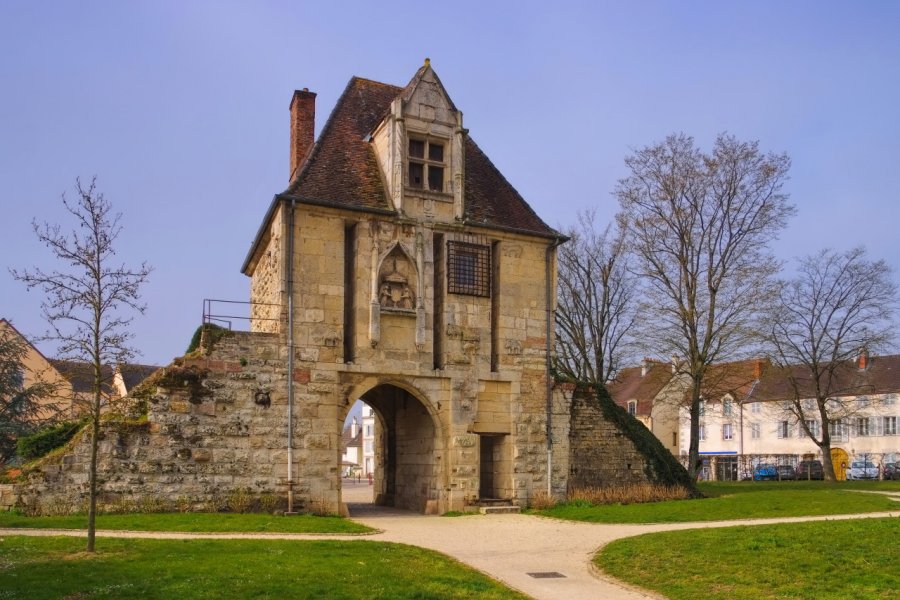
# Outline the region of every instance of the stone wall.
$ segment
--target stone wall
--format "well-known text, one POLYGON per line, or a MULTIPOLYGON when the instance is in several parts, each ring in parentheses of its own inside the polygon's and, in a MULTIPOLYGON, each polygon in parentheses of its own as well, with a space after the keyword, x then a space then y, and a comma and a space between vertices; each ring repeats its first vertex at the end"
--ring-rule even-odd
MULTIPOLYGON (((98 476, 101 503, 109 506, 150 503, 210 510, 226 508, 230 494, 244 488, 257 497, 267 494, 285 495, 281 482, 286 476, 286 407, 284 355, 277 335, 235 332, 222 338, 209 356, 186 358, 160 372, 154 384, 144 388, 148 408, 146 420, 104 421, 99 445, 98 476)), ((19 487, 19 504, 53 513, 82 509, 88 494, 89 436, 83 433, 75 438, 64 452, 46 460, 28 476, 28 483, 19 487)), ((298 489, 301 508, 312 500, 302 485, 298 489)))
POLYGON ((645 426, 613 402, 604 388, 568 388, 562 393, 570 399, 571 414, 569 437, 569 467, 567 486, 569 491, 580 488, 603 487, 647 483, 681 486, 688 490, 695 490, 685 470, 675 458, 645 426))
MULTIPOLYGON (((510 385, 499 380, 470 384, 434 373, 429 378, 396 372, 377 377, 352 371, 337 373, 341 395, 311 393, 319 376, 299 364, 293 374, 295 387, 308 390, 295 396, 294 427, 296 506, 300 511, 316 506, 333 513, 340 510, 339 444, 336 438, 352 399, 363 395, 378 412, 380 454, 375 490, 398 507, 431 512, 456 510, 479 495, 479 444, 485 434, 492 438, 494 494, 527 506, 534 495, 548 491, 547 472, 550 468, 550 494, 561 500, 571 488, 645 482, 677 483, 680 466, 644 427, 647 442, 633 426, 643 427, 608 399, 605 405, 597 394, 555 389, 551 406, 553 455, 548 457, 546 439, 547 414, 540 398, 541 380, 529 382, 529 397, 505 400, 510 385), (404 389, 384 385, 385 381, 404 381, 404 389), (469 387, 474 403, 465 410, 469 387), (470 431, 477 422, 486 432, 470 431)), ((217 510, 228 508, 228 499, 237 490, 249 490, 254 497, 275 496, 285 504, 287 384, 286 351, 278 334, 232 332, 220 339, 209 355, 187 357, 164 369, 130 401, 147 403, 146 419, 104 422, 99 451, 100 502, 108 506, 217 510)), ((82 434, 63 451, 44 461, 19 488, 16 501, 9 489, 0 489, 0 505, 17 504, 43 512, 60 513, 83 509, 87 498, 89 438, 82 434)))

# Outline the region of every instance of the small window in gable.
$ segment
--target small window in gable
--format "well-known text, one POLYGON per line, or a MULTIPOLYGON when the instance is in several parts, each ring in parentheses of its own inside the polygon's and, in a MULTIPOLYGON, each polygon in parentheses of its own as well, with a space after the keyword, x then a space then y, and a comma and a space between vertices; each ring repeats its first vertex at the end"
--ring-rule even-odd
POLYGON ((629 400, 627 404, 627 411, 630 415, 634 416, 636 415, 637 401, 635 400, 629 400))
POLYGON ((448 266, 447 273, 449 293, 486 297, 490 297, 491 275, 491 257, 490 246, 456 241, 448 241, 448 250, 447 254, 448 266))
POLYGON ((445 168, 444 157, 444 144, 438 141, 415 139, 410 138, 408 148, 408 187, 438 192, 444 192, 444 172, 445 168))

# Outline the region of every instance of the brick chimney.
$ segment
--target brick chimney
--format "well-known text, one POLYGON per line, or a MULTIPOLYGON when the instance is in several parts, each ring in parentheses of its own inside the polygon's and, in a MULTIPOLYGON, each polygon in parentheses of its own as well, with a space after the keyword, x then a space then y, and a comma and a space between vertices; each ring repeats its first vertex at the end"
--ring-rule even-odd
POLYGON ((869 353, 867 348, 861 348, 859 352, 857 359, 858 367, 859 370, 863 371, 867 369, 869 360, 869 353))
POLYGON ((290 106, 291 133, 290 146, 290 164, 289 183, 297 176, 313 145, 314 141, 315 113, 315 102, 316 94, 306 88, 295 91, 290 106))
POLYGON ((764 359, 756 359, 754 363, 754 377, 757 381, 761 378, 764 365, 764 359))

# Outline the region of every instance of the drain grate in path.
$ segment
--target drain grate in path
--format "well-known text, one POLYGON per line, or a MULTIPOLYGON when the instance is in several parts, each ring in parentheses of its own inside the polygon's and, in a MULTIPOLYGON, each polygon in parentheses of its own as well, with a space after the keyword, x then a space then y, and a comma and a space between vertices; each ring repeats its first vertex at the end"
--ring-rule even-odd
POLYGON ((531 573, 527 573, 530 577, 535 578, 541 579, 546 578, 565 578, 566 576, 558 572, 533 572, 531 573))

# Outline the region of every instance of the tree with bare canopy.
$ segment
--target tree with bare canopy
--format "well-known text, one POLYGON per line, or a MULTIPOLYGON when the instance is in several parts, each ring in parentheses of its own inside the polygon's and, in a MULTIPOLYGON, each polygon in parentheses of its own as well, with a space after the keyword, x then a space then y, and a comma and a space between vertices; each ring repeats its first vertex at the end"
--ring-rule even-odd
POLYGON ((836 478, 830 455, 834 426, 843 427, 846 420, 861 410, 857 397, 875 393, 865 372, 868 368, 869 355, 891 345, 898 289, 892 280, 890 267, 882 260, 869 260, 863 248, 857 247, 844 252, 827 249, 801 259, 795 278, 783 282, 771 321, 769 341, 774 364, 780 367, 778 374, 787 384, 784 409, 802 432, 818 446, 822 452, 825 478, 832 481, 836 478))
POLYGON ((578 225, 565 232, 571 239, 558 250, 558 301, 555 316, 557 332, 557 350, 556 369, 561 376, 575 381, 605 384, 628 357, 632 341, 630 336, 635 322, 636 310, 634 299, 638 294, 635 281, 628 269, 629 256, 622 238, 608 226, 598 233, 595 223, 595 213, 589 211, 578 214, 578 225))
POLYGON ((68 233, 64 233, 59 225, 33 223, 34 232, 61 266, 59 270, 46 271, 38 267, 12 271, 13 276, 24 283, 29 289, 38 288, 45 293, 42 310, 50 328, 43 339, 57 341, 60 357, 89 363, 92 368, 91 404, 88 411, 91 440, 91 453, 89 470, 88 551, 94 551, 97 495, 97 457, 103 387, 109 383, 103 380, 103 365, 113 365, 126 362, 137 353, 130 345, 132 335, 128 330, 132 317, 126 315, 131 311, 143 313, 146 307, 140 303, 139 287, 148 279, 151 269, 145 262, 136 269, 116 264, 114 245, 121 231, 121 214, 111 212, 113 206, 97 191, 95 177, 87 187, 76 181, 77 197, 73 202, 62 196, 64 208, 76 226, 68 233))
POLYGON ((763 154, 756 141, 744 142, 720 133, 708 155, 697 148, 692 137, 680 134, 667 137, 663 142, 637 150, 625 160, 630 174, 619 181, 615 192, 620 204, 619 223, 635 256, 635 271, 645 286, 641 312, 641 336, 651 352, 664 352, 678 358, 679 373, 691 383, 687 402, 690 415, 689 473, 695 477, 699 469, 699 436, 701 392, 709 365, 753 352, 758 345, 759 319, 775 295, 774 277, 780 265, 768 249, 795 210, 782 190, 791 162, 785 154, 763 154))

